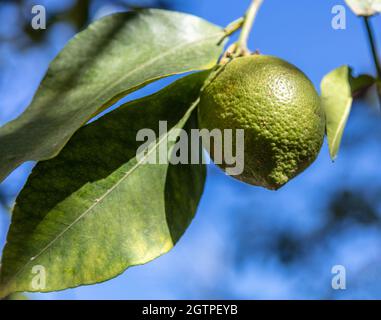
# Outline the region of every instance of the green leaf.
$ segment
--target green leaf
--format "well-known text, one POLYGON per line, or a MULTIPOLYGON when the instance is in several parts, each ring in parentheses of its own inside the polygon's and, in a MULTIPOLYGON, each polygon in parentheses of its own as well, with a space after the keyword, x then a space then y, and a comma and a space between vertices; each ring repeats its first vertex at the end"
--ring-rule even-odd
POLYGON ((129 103, 80 129, 56 158, 38 163, 17 199, 3 255, 0 277, 0 296, 19 291, 50 291, 105 281, 120 274, 128 267, 145 263, 169 251, 187 228, 195 213, 205 180, 205 164, 186 165, 147 164, 137 158, 136 153, 142 142, 136 142, 137 132, 143 128, 151 128, 159 136, 159 119, 168 121, 168 133, 160 136, 145 159, 163 149, 170 154, 178 133, 175 129, 185 127, 187 131, 197 126, 195 103, 208 72, 202 72, 185 77, 154 95, 129 103), (46 287, 37 289, 33 285, 33 268, 36 264, 46 268, 46 287), (167 138, 169 142, 167 148, 165 142, 167 138))
POLYGON ((19 118, 0 128, 0 182, 13 170, 25 161, 49 159, 57 155, 73 134, 79 128, 95 115, 108 107, 125 95, 153 81, 171 75, 197 70, 209 69, 214 66, 224 46, 220 41, 224 34, 223 30, 197 17, 180 13, 161 10, 150 9, 137 12, 118 13, 108 16, 93 23, 84 31, 75 36, 51 64, 30 106, 19 118))
POLYGON ((4 300, 28 300, 28 297, 21 293, 12 293, 14 294, 10 294, 10 295, 5 297, 4 300))
POLYGON ((362 94, 367 90, 373 85, 376 83, 376 79, 369 75, 363 74, 356 77, 350 76, 349 81, 350 79, 350 84, 352 92, 352 96, 357 96, 362 94))
POLYGON ((332 160, 336 158, 340 145, 342 137, 351 108, 353 99, 352 96, 352 92, 350 82, 350 68, 347 66, 342 66, 332 71, 324 77, 321 83, 321 90, 322 104, 325 112, 326 118, 327 133, 329 149, 332 160))
POLYGON ((363 16, 371 16, 377 13, 381 13, 381 0, 345 0, 347 4, 356 15, 363 16))

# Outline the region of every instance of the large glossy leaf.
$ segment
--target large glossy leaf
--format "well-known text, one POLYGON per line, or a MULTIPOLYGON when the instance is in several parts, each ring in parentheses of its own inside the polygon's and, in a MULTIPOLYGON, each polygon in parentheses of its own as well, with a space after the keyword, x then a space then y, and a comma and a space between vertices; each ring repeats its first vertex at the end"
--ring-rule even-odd
POLYGON ((377 13, 381 12, 381 0, 345 0, 347 4, 352 10, 356 15, 363 16, 371 16, 377 13))
POLYGON ((222 44, 218 45, 223 35, 223 30, 197 17, 180 13, 151 9, 137 12, 121 13, 108 16, 93 23, 84 31, 75 36, 51 64, 31 104, 19 118, 0 128, 0 182, 16 167, 25 161, 48 159, 56 155, 76 130, 89 120, 93 116, 109 106, 124 95, 160 78, 174 74, 197 70, 209 69, 215 64, 222 50, 222 44))
MULTIPOLYGON (((56 158, 38 163, 17 199, 3 255, 0 279, 0 296, 17 291, 36 291, 32 285, 33 266, 43 266, 46 271, 46 287, 37 291, 49 291, 104 281, 116 276, 130 266, 146 263, 170 250, 185 230, 193 217, 203 189, 205 174, 204 164, 188 165, 146 164, 136 157, 137 148, 143 143, 136 141, 136 133, 143 128, 152 128, 158 135, 159 119, 168 121, 168 134, 162 134, 151 151, 151 155, 162 149, 170 151, 179 133, 174 129, 184 127, 189 130, 197 125, 194 101, 198 98, 199 91, 208 72, 201 72, 182 79, 156 94, 127 104, 79 130, 56 158), (164 142, 169 139, 168 148, 164 142)), ((144 153, 146 159, 151 156, 144 153)))
POLYGON ((328 142, 331 157, 333 160, 336 158, 340 145, 342 137, 351 108, 353 99, 350 81, 350 70, 348 66, 342 66, 332 71, 324 77, 321 83, 321 92, 322 102, 326 117, 326 121, 328 142))

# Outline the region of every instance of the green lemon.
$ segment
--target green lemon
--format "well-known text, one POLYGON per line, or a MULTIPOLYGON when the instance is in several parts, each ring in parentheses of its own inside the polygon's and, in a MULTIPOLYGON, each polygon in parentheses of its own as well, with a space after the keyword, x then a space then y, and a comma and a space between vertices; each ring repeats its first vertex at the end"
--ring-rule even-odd
MULTIPOLYGON (((261 186, 269 189, 276 190, 307 168, 317 157, 323 142, 325 130, 325 117, 320 103, 320 99, 312 83, 299 69, 285 61, 275 57, 258 54, 234 59, 222 68, 215 77, 204 89, 200 97, 199 112, 199 127, 210 130, 217 129, 223 130, 228 129, 244 129, 244 155, 243 172, 233 177, 250 184, 261 186)), ((209 150, 213 160, 216 151, 224 153, 226 146, 222 145, 222 150, 209 150)), ((223 158, 222 163, 216 163, 224 169, 228 167, 223 158)), ((232 151, 235 152, 235 139, 233 139, 232 151)))

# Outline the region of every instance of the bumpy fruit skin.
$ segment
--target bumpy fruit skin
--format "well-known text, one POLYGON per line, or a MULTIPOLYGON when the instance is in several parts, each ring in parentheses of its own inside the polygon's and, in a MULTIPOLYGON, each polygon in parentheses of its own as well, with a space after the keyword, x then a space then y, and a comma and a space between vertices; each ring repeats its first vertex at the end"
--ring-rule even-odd
MULTIPOLYGON (((323 142, 325 129, 325 119, 318 95, 312 83, 299 69, 285 61, 275 57, 262 55, 253 55, 245 57, 236 58, 225 66, 220 72, 204 89, 201 95, 199 107, 199 120, 200 128, 211 130, 216 129, 244 129, 245 136, 244 143, 244 171, 239 175, 234 177, 244 182, 274 190, 278 189, 309 166, 316 158, 321 148, 323 142)), ((233 152, 235 152, 235 139, 233 139, 233 152)), ((210 150, 211 158, 216 150, 210 150)), ((219 164, 225 170, 227 165, 219 164)))

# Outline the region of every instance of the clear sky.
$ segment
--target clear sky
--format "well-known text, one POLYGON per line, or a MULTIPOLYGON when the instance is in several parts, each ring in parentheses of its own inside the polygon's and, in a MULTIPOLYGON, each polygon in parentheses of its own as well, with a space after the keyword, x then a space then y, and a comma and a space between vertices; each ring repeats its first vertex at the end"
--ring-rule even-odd
MULTIPOLYGON (((366 100, 355 102, 344 138, 341 152, 335 164, 330 161, 326 142, 317 161, 306 171, 276 193, 240 183, 225 175, 213 165, 209 166, 206 187, 195 219, 181 240, 170 253, 146 265, 128 269, 123 275, 105 283, 53 293, 30 295, 36 299, 116 299, 149 298, 153 299, 180 298, 206 299, 211 298, 263 299, 312 298, 381 298, 381 173, 379 166, 381 155, 381 119, 379 111, 374 107, 374 98, 371 93, 366 100), (333 265, 344 265, 347 271, 347 290, 335 291, 331 287, 333 265)), ((344 64, 352 66, 356 74, 366 72, 375 74, 362 21, 346 9, 346 30, 334 30, 331 26, 333 5, 345 5, 343 0, 301 1, 265 0, 255 24, 250 40, 251 50, 258 49, 261 53, 278 56, 296 65, 310 77, 318 90, 322 77, 333 69, 344 64)), ((12 119, 26 108, 51 60, 73 34, 71 27, 61 24, 52 29, 45 45, 18 52, 11 44, 0 44, 0 125, 12 119)), ((180 0, 175 2, 176 9, 200 16, 216 24, 223 26, 243 15, 250 0, 180 0)), ((32 165, 27 163, 14 172, 0 187, 11 204, 24 182, 32 165)), ((14 11, 11 5, 0 4, 0 21, 9 21, 1 32, 13 32, 14 11)), ((0 245, 4 244, 9 218, 4 212, 0 216, 0 245)), ((130 99, 153 92, 171 80, 164 80, 128 97, 130 99)), ((93 8, 92 17, 115 11, 118 7, 108 6, 93 8)), ((377 31, 376 36, 381 48, 381 16, 371 19, 377 31)), ((58 2, 44 0, 47 10, 55 10, 58 2)), ((61 6, 72 2, 59 1, 61 6)))

